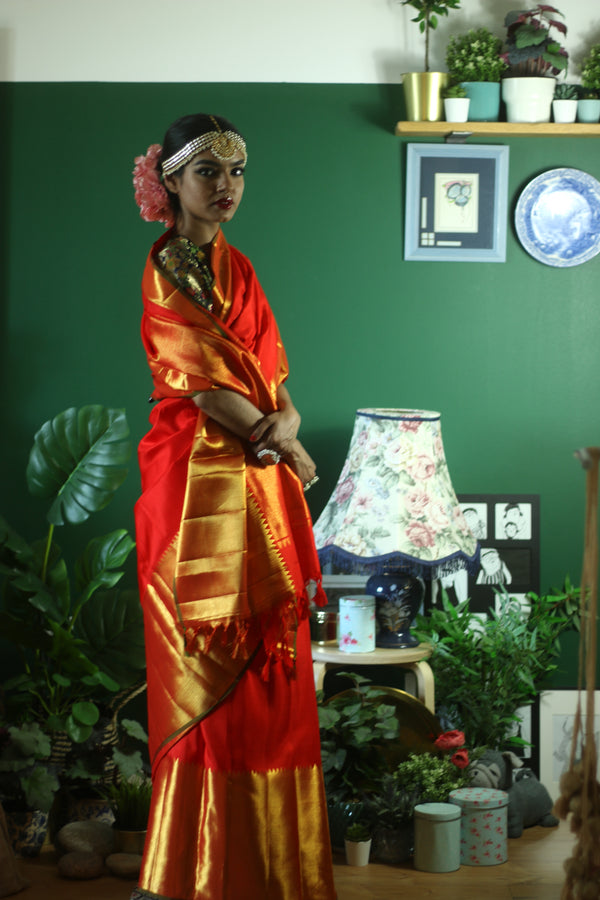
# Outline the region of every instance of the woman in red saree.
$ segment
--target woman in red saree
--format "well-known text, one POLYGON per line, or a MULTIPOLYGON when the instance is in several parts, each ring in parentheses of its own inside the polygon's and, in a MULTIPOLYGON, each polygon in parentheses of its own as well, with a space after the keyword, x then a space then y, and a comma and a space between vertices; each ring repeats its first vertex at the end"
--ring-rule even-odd
POLYGON ((151 429, 138 448, 143 492, 136 506, 138 566, 146 636, 150 750, 153 780, 153 799, 140 882, 133 897, 181 900, 335 900, 307 617, 310 602, 325 602, 304 489, 316 477, 314 464, 297 438, 300 420, 286 388, 287 361, 275 321, 250 262, 226 242, 220 225, 233 217, 243 192, 246 145, 236 128, 219 116, 185 116, 170 127, 163 143, 136 160, 134 183, 142 217, 172 226, 150 251, 144 272, 142 336, 154 383, 151 429))

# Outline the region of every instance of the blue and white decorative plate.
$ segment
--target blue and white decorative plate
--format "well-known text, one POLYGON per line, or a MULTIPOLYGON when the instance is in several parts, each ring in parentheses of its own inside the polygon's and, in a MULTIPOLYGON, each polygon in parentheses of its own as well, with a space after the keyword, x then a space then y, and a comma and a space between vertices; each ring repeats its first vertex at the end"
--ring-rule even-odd
POLYGON ((559 267, 567 267, 582 264, 600 252, 600 184, 594 177, 583 171, 571 168, 557 168, 548 171, 533 179, 522 192, 517 203, 515 215, 515 226, 520 241, 527 252, 537 260, 547 265, 559 267))

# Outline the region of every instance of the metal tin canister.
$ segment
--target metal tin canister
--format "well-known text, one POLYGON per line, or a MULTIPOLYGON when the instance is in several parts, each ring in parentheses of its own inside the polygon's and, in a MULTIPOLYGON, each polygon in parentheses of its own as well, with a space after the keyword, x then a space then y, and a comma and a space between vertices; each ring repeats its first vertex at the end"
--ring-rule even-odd
POLYGON ((415 839, 414 865, 417 870, 438 873, 454 871, 460 867, 461 855, 461 810, 455 803, 432 803, 417 804, 414 809, 415 839))
POLYGON ((462 811, 461 828, 461 865, 490 866, 504 863, 507 859, 507 815, 509 798, 507 793, 497 789, 473 787, 457 789, 450 793, 449 801, 461 807, 462 811))
POLYGON ((340 650, 350 653, 358 653, 374 651, 375 647, 375 597, 368 595, 342 596, 339 601, 338 632, 338 645, 340 650))

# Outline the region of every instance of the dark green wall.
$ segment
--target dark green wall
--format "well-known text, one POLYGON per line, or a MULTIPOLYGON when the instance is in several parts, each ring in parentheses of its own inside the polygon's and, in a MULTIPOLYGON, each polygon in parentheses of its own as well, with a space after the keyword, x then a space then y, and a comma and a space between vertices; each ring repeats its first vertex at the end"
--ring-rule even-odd
MULTIPOLYGON (((292 365, 290 388, 303 414, 303 436, 320 467, 321 482, 309 495, 313 513, 318 514, 335 481, 347 448, 356 408, 363 406, 417 407, 440 410, 450 472, 457 492, 540 493, 542 516, 542 588, 560 583, 568 571, 577 582, 581 567, 584 478, 572 450, 599 442, 600 257, 574 269, 555 269, 536 262, 519 246, 510 223, 506 264, 406 263, 402 259, 405 144, 392 133, 400 108, 399 87, 367 85, 7 84, 1 86, 4 144, 0 162, 2 207, 1 327, 1 512, 30 536, 42 529, 39 504, 25 494, 23 475, 32 435, 42 422, 68 406, 94 402, 126 408, 136 441, 146 429, 150 383, 138 336, 140 310, 139 281, 147 249, 162 228, 140 221, 131 186, 133 157, 161 138, 169 122, 186 111, 217 111, 236 122, 249 141, 249 161, 245 202, 226 235, 253 260, 277 316, 292 365)), ((510 217, 520 190, 537 173, 558 166, 580 167, 600 179, 599 143, 591 138, 500 139, 510 146, 510 217)), ((90 532, 131 524, 139 478, 134 468, 115 502, 90 525, 90 532)))

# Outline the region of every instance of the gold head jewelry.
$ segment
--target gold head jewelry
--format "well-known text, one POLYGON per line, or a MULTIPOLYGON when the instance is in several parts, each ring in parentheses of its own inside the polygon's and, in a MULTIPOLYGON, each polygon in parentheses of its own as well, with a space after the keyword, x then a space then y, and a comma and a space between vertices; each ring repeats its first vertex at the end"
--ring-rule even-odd
POLYGON ((214 117, 210 116, 217 130, 208 132, 199 137, 193 139, 185 145, 178 151, 162 163, 162 175, 169 175, 176 171, 204 150, 209 149, 217 159, 225 161, 232 160, 237 153, 241 154, 245 163, 247 159, 247 151, 245 142, 241 135, 231 130, 223 131, 214 117))

